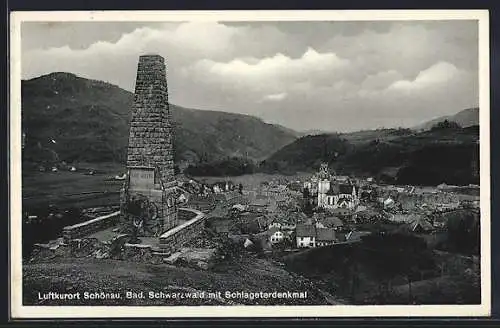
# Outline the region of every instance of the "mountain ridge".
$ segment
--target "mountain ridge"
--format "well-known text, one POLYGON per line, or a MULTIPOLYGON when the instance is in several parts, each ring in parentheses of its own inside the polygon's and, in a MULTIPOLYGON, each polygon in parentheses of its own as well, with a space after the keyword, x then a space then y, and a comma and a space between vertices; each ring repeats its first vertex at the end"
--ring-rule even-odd
MULTIPOLYGON (((128 137, 128 125, 133 94, 115 85, 103 81, 87 79, 72 73, 54 72, 31 79, 22 81, 22 128, 26 135, 26 159, 34 161, 109 161, 124 162, 128 137)), ((296 136, 288 129, 267 123, 259 118, 244 114, 228 113, 222 111, 192 109, 170 104, 175 127, 176 157, 177 162, 186 164, 235 156, 247 157, 254 160, 261 160, 285 145, 295 140, 296 136)))
POLYGON ((428 130, 438 123, 446 120, 457 123, 462 127, 468 127, 476 125, 479 125, 479 107, 473 107, 471 108, 467 108, 460 111, 454 114, 450 115, 441 116, 430 120, 415 126, 413 129, 418 130, 428 130))
POLYGON ((478 159, 479 155, 479 125, 464 128, 453 126, 437 126, 431 129, 420 132, 408 129, 387 129, 361 132, 357 135, 346 135, 336 133, 304 136, 287 145, 260 163, 260 170, 269 173, 278 172, 292 174, 296 172, 312 172, 318 169, 321 163, 327 162, 334 171, 341 174, 370 177, 377 177, 380 181, 399 184, 430 185, 435 185, 443 183, 463 185, 479 183, 478 159))
MULTIPOLYGON (((198 110, 170 104, 175 125, 175 158, 177 165, 186 168, 201 165, 206 173, 211 171, 210 163, 219 163, 219 174, 224 174, 226 165, 238 168, 254 162, 260 162, 256 169, 266 172, 312 171, 325 159, 337 170, 349 174, 385 177, 387 181, 402 183, 477 183, 478 173, 471 169, 473 161, 477 158, 479 129, 477 125, 462 127, 450 125, 437 125, 441 120, 455 118, 462 124, 473 124, 478 109, 468 109, 451 116, 442 117, 426 122, 428 127, 419 131, 402 128, 368 130, 346 133, 325 133, 303 136, 298 132, 277 124, 271 124, 251 115, 230 113, 214 110, 198 110), (230 159, 239 157, 242 161, 235 161, 230 159), (422 162, 421 158, 427 159, 429 163, 422 162)), ((22 127, 27 136, 25 148, 23 155, 25 160, 34 162, 55 163, 60 161, 75 162, 125 162, 131 106, 133 98, 132 93, 110 83, 83 78, 71 73, 55 72, 22 82, 22 127)))

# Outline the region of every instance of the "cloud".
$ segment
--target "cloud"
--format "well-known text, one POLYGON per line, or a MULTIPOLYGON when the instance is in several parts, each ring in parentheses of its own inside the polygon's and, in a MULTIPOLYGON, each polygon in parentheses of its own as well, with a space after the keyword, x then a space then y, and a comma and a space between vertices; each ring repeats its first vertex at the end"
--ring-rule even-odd
POLYGON ((361 88, 364 90, 379 90, 384 89, 392 83, 398 80, 402 79, 402 75, 398 72, 394 70, 388 70, 390 71, 385 71, 374 73, 376 74, 369 75, 365 78, 361 84, 361 88))
POLYGON ((414 80, 399 80, 393 83, 389 87, 389 89, 398 90, 412 90, 421 89, 434 86, 452 81, 460 75, 460 70, 452 64, 445 62, 440 62, 425 70, 421 71, 414 80))
POLYGON ((349 65, 349 60, 340 58, 334 53, 320 53, 309 47, 299 58, 292 58, 281 53, 278 53, 271 57, 266 57, 261 59, 253 58, 237 58, 227 62, 220 62, 208 59, 201 60, 193 65, 191 69, 194 74, 198 76, 202 75, 210 79, 220 80, 224 79, 226 83, 234 83, 241 84, 253 89, 260 89, 271 86, 269 84, 282 86, 294 82, 304 81, 311 78, 318 79, 325 74, 332 74, 335 70, 340 69, 349 65))
POLYGON ((167 60, 169 70, 177 71, 177 69, 201 58, 215 58, 223 60, 229 57, 232 50, 232 39, 238 37, 239 29, 214 22, 187 22, 174 24, 163 24, 158 27, 138 27, 129 33, 125 33, 117 41, 98 40, 83 49, 73 49, 66 45, 57 47, 46 48, 42 47, 28 50, 22 53, 22 64, 23 78, 29 78, 54 71, 69 71, 87 77, 105 80, 119 85, 133 91, 134 75, 138 56, 147 53, 157 53, 164 56, 167 60), (131 73, 125 75, 121 74, 124 70, 131 73), (43 66, 39 63, 43 59, 43 66))
POLYGON ((287 93, 280 93, 278 94, 274 94, 266 95, 263 100, 266 101, 280 101, 286 98, 287 97, 287 93))
POLYGON ((23 27, 22 76, 26 79, 56 71, 67 71, 83 77, 107 81, 133 92, 138 56, 147 53, 158 53, 166 58, 169 89, 169 99, 174 103, 185 107, 220 110, 254 115, 300 130, 312 129, 353 130, 382 126, 411 125, 441 115, 447 115, 478 104, 478 87, 477 78, 478 48, 477 21, 433 21, 375 22, 176 22, 151 24, 147 23, 30 23, 23 27))

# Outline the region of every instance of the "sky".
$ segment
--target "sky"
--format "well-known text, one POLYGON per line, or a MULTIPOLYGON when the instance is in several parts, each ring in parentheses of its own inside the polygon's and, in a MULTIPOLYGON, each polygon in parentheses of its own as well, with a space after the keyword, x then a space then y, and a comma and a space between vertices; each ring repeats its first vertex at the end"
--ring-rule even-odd
POLYGON ((82 77, 106 81, 133 92, 139 55, 160 53, 166 60, 170 103, 185 107, 247 114, 300 131, 318 130, 343 132, 386 127, 411 127, 440 116, 454 114, 465 108, 477 107, 479 102, 478 69, 478 21, 367 21, 218 22, 61 22, 24 22, 21 27, 22 79, 29 79, 53 72, 70 72, 82 77))

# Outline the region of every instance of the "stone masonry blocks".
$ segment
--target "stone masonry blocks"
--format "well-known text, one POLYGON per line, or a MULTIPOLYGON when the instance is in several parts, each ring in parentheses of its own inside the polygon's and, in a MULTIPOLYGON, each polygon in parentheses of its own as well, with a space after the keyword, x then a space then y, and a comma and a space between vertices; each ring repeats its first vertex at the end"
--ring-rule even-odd
POLYGON ((177 210, 174 185, 175 185, 174 160, 174 148, 173 144, 174 132, 168 100, 168 90, 166 76, 166 68, 164 58, 158 55, 144 55, 139 58, 135 88, 134 101, 132 105, 127 160, 127 167, 136 167, 141 166, 152 167, 156 169, 155 180, 161 190, 161 196, 155 192, 149 193, 143 191, 150 199, 159 205, 162 214, 163 232, 177 225, 177 210))
POLYGON ((173 145, 173 131, 169 106, 168 101, 168 91, 166 77, 166 69, 163 57, 156 55, 143 55, 139 59, 136 82, 134 101, 132 108, 132 117, 130 125, 129 141, 127 161, 127 166, 153 166, 159 169, 160 178, 163 183, 174 180, 173 145))

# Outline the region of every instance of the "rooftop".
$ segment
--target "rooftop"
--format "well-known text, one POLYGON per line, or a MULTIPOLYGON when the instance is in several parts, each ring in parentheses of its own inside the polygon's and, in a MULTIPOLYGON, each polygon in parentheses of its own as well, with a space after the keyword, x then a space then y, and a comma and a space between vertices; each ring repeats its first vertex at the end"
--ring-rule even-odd
POLYGON ((343 184, 339 185, 339 192, 342 194, 352 194, 354 187, 353 185, 346 184, 343 184))
POLYGON ((317 238, 316 236, 317 241, 332 241, 336 240, 335 232, 334 229, 330 228, 319 228, 321 229, 317 229, 317 238))
POLYGON ((297 237, 314 237, 316 234, 315 230, 315 226, 310 224, 297 224, 296 229, 296 233, 297 237))
POLYGON ((250 205, 253 206, 267 206, 269 202, 267 200, 263 199, 256 199, 252 201, 250 205))
POLYGON ((269 228, 267 231, 268 236, 269 235, 273 235, 276 232, 280 231, 280 229, 276 227, 271 227, 273 228, 269 228))

